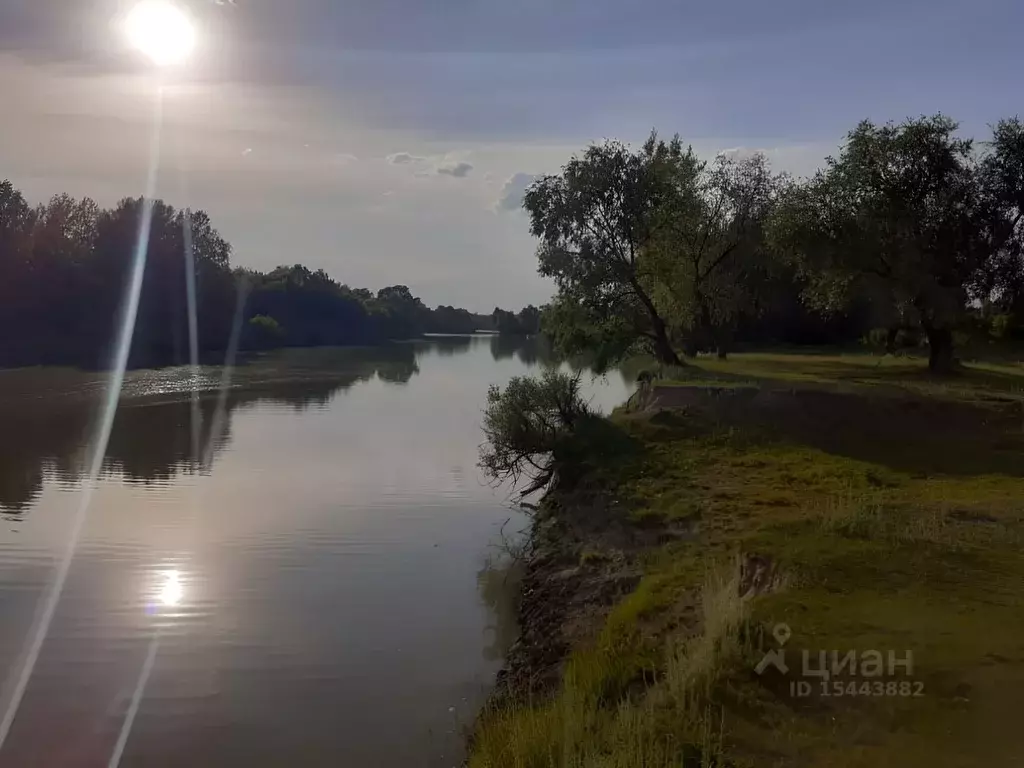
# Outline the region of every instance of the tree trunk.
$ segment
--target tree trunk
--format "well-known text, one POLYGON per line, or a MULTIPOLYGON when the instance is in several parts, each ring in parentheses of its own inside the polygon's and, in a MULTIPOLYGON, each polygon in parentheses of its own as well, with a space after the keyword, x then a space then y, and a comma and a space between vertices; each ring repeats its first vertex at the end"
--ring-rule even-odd
POLYGON ((929 371, 936 373, 951 373, 956 369, 957 365, 954 354, 952 329, 946 328, 937 328, 929 326, 925 328, 929 346, 929 371))
POLYGON ((732 344, 732 329, 726 326, 716 328, 714 333, 716 346, 717 358, 720 360, 726 360, 727 356, 732 344))
POLYGON ((636 281, 631 280, 633 290, 647 311, 650 318, 654 336, 654 342, 655 354, 661 364, 666 365, 681 366, 685 365, 672 347, 668 337, 666 325, 664 321, 660 316, 651 299, 636 281))
POLYGON ((657 318, 652 318, 654 327, 655 338, 654 342, 656 355, 660 363, 664 365, 683 366, 684 364, 679 357, 670 344, 664 322, 657 318))
POLYGON ((897 350, 896 344, 899 331, 899 328, 895 327, 890 327, 887 331, 885 347, 885 352, 894 356, 897 350))

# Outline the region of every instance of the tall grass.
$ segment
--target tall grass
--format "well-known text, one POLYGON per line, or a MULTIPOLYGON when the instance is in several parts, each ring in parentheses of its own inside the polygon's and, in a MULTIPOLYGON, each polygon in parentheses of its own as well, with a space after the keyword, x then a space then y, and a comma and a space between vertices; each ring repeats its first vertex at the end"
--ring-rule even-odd
POLYGON ((694 636, 672 638, 654 674, 636 679, 637 664, 624 646, 614 643, 575 653, 569 661, 560 690, 550 700, 521 702, 484 713, 478 724, 472 743, 471 768, 709 768, 720 765, 724 730, 721 712, 710 704, 709 695, 724 666, 741 651, 741 631, 747 616, 744 600, 739 596, 739 562, 724 570, 710 569, 701 592, 702 630, 694 636))
POLYGON ((667 658, 665 681, 667 691, 677 705, 698 706, 709 694, 711 685, 715 682, 723 660, 735 657, 740 652, 739 631, 746 618, 746 606, 740 595, 740 569, 738 562, 727 571, 713 570, 706 577, 701 596, 703 627, 701 632, 692 638, 671 640, 667 658))
POLYGON ((961 514, 957 516, 949 503, 940 499, 932 503, 900 504, 886 504, 877 494, 847 492, 826 501, 818 513, 818 522, 824 532, 848 538, 881 541, 893 546, 916 544, 928 544, 953 549, 984 545, 995 540, 1020 540, 1019 527, 1010 525, 1006 521, 984 515, 961 514))

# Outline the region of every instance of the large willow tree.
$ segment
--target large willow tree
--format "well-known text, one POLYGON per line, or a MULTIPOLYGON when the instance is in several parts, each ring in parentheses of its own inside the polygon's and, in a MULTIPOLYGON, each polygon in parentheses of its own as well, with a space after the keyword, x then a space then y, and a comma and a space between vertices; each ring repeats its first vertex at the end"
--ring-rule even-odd
POLYGON ((666 144, 653 135, 638 152, 615 140, 589 146, 581 157, 573 157, 559 174, 541 178, 526 192, 524 206, 530 217, 532 234, 540 239, 538 254, 540 274, 554 278, 558 293, 546 327, 567 352, 597 351, 601 356, 612 360, 638 348, 651 352, 662 364, 682 364, 670 337, 668 319, 656 302, 642 272, 642 253, 652 242, 662 206, 670 193, 669 178, 660 169, 684 156, 679 139, 666 144))
POLYGON ((541 274, 555 278, 558 293, 546 316, 545 329, 567 353, 594 352, 605 362, 639 351, 651 353, 663 364, 681 365, 679 352, 695 353, 700 348, 716 347, 724 354, 730 330, 740 314, 757 315, 772 262, 764 245, 763 225, 778 196, 780 181, 761 154, 740 158, 721 155, 709 163, 700 159, 676 137, 666 143, 653 134, 637 152, 614 140, 589 147, 581 157, 573 157, 559 175, 544 177, 527 192, 524 205, 531 217, 532 233, 541 239, 538 251, 541 274))
POLYGON ((773 228, 777 242, 796 258, 809 282, 808 299, 824 309, 839 310, 854 297, 865 297, 884 314, 912 320, 924 330, 929 344, 929 368, 943 373, 956 367, 952 333, 980 292, 995 257, 1008 241, 1007 212, 989 178, 997 172, 986 173, 972 140, 957 136, 957 123, 942 115, 881 125, 863 121, 848 136, 837 158, 828 158, 826 166, 807 182, 791 186, 773 228))

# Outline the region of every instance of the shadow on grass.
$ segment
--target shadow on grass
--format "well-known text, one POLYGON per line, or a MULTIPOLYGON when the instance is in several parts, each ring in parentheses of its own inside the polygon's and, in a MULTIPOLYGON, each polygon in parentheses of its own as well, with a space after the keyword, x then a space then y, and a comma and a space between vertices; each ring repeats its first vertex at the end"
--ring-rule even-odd
POLYGON ((566 488, 574 488, 584 477, 589 481, 619 481, 634 467, 645 452, 643 443, 630 434, 618 424, 601 416, 591 416, 579 421, 574 432, 555 453, 559 469, 560 481, 566 488))
POLYGON ((947 390, 959 394, 979 393, 991 398, 999 393, 1021 394, 1024 390, 1024 368, 1014 365, 1000 365, 989 362, 973 362, 948 375, 936 375, 927 370, 926 360, 910 357, 873 356, 869 355, 781 354, 754 353, 738 355, 726 361, 702 360, 694 367, 703 375, 709 374, 724 381, 757 379, 767 381, 865 384, 940 391, 947 390))
POLYGON ((751 429, 771 439, 809 446, 831 454, 873 463, 913 475, 976 475, 999 474, 1024 477, 1024 423, 1018 406, 989 407, 957 401, 873 396, 811 389, 797 390, 730 390, 709 394, 680 387, 674 403, 662 399, 662 404, 685 406, 690 412, 725 428, 751 429))

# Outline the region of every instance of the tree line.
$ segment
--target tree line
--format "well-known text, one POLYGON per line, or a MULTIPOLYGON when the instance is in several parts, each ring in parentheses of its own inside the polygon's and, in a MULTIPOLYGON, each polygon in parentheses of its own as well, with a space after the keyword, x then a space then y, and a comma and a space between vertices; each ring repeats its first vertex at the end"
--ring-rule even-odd
POLYGON ((503 335, 522 336, 535 335, 541 333, 541 310, 532 304, 525 307, 518 313, 495 307, 487 323, 481 327, 503 335))
MULTIPOLYGON (((482 319, 464 309, 444 305, 430 310, 402 284, 386 287, 375 293, 336 282, 322 270, 313 271, 301 265, 283 266, 267 273, 231 267, 232 246, 218 233, 205 211, 178 210, 158 199, 151 204, 151 218, 139 307, 129 359, 131 365, 177 364, 189 361, 190 316, 188 285, 194 286, 194 307, 201 355, 221 354, 229 345, 234 326, 240 329, 238 342, 243 349, 264 349, 268 347, 369 344, 416 337, 426 333, 470 333, 481 327, 482 319)), ((0 367, 57 363, 99 368, 109 364, 112 344, 122 321, 124 301, 147 202, 139 198, 126 198, 107 210, 88 198, 57 194, 48 203, 32 206, 10 181, 0 182, 0 367)))
POLYGON ((927 340, 930 369, 945 372, 955 367, 954 332, 969 325, 1000 335, 1024 335, 1024 126, 1018 117, 999 121, 984 142, 962 137, 954 120, 937 115, 880 125, 864 120, 849 133, 837 154, 808 179, 774 172, 764 154, 722 154, 710 161, 702 160, 677 137, 665 142, 655 132, 638 150, 613 140, 593 145, 567 162, 560 174, 542 177, 529 188, 523 200, 538 247, 539 272, 556 280, 557 295, 543 313, 542 326, 565 354, 596 350, 606 363, 643 350, 663 363, 681 365, 685 356, 713 349, 723 356, 735 341, 844 342, 881 328, 891 349, 900 330, 916 330, 927 340))

